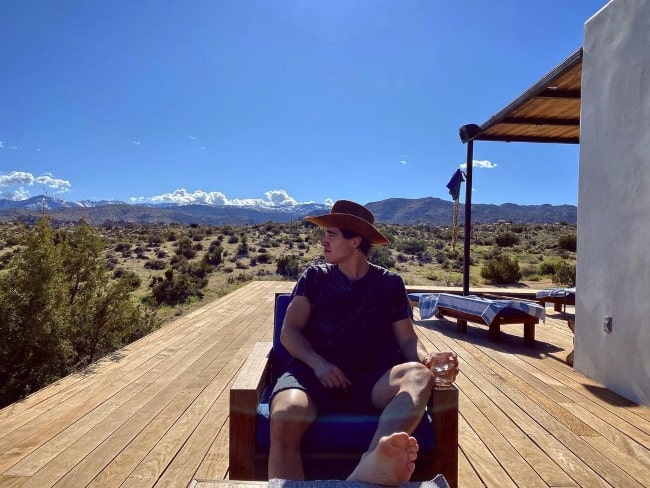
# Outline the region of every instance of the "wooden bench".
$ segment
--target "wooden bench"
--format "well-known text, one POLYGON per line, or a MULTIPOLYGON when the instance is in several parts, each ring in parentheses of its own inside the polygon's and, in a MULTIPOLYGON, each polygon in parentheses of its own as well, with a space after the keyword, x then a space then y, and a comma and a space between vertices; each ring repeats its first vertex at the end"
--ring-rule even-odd
MULTIPOLYGON (((506 307, 498 311, 489 322, 482 313, 466 311, 450 305, 445 304, 444 300, 437 303, 436 314, 437 318, 447 317, 456 319, 457 329, 460 333, 467 333, 467 321, 487 325, 489 329, 488 336, 491 341, 499 342, 501 325, 508 324, 524 324, 524 340, 526 344, 532 346, 535 341, 535 327, 539 322, 539 318, 525 311, 516 308, 506 307)), ((539 315, 543 316, 543 311, 539 310, 539 305, 533 301, 497 295, 483 294, 479 297, 470 297, 454 296, 460 300, 466 299, 469 301, 481 298, 488 300, 499 300, 516 302, 520 304, 530 304, 530 308, 537 307, 539 315)), ((410 294, 409 299, 411 305, 419 307, 419 294, 410 294)), ((446 297, 453 297, 448 294, 437 294, 446 297)))
MULTIPOLYGON (((559 312, 566 314, 566 305, 575 305, 575 293, 569 292, 568 291, 563 295, 556 295, 538 296, 536 299, 537 303, 545 307, 547 303, 552 303, 554 307, 554 311, 559 312)), ((558 289, 559 292, 563 289, 558 289)))

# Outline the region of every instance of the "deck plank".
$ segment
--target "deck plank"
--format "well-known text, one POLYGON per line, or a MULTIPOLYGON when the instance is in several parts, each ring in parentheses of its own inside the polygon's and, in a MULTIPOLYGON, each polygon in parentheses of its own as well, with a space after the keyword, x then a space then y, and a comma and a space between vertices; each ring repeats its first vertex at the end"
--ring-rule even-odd
MULTIPOLYGON (((0 487, 52 486, 97 487, 186 487, 195 479, 194 486, 240 487, 244 484, 228 480, 228 389, 256 342, 271 340, 271 323, 274 293, 290 291, 294 283, 258 280, 169 322, 162 328, 93 365, 87 372, 67 377, 19 402, 0 410, 0 487)), ((573 336, 562 314, 547 313, 546 321, 536 327, 536 347, 526 347, 518 325, 502 325, 500 343, 489 342, 483 327, 469 328, 467 335, 457 333, 454 322, 434 319, 415 322, 417 332, 429 350, 454 350, 459 355, 461 371, 456 381, 460 391, 459 440, 459 484, 466 487, 539 486, 629 487, 650 485, 650 408, 634 404, 570 368, 564 360, 573 347, 573 336)))

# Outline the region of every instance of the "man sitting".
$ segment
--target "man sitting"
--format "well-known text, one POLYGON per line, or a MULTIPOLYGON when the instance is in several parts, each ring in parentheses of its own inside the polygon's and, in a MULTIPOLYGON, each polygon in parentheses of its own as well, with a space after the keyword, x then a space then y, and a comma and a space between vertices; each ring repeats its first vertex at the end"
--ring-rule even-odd
MULTIPOLYGON (((348 479, 370 483, 395 486, 408 481, 415 467, 418 446, 411 434, 419 422, 434 384, 434 378, 430 369, 431 357, 415 333, 410 317, 410 306, 403 281, 399 275, 369 262, 366 257, 372 245, 386 245, 390 242, 374 227, 374 216, 367 208, 353 202, 342 200, 336 202, 329 214, 305 218, 323 228, 322 243, 326 264, 310 266, 296 283, 283 325, 280 340, 294 358, 274 387, 271 399, 271 441, 268 470, 269 478, 304 479, 301 451, 301 439, 318 414, 335 413, 381 414, 378 427, 367 450, 348 479)), ((438 353, 449 356, 456 371, 459 365, 454 353, 438 353)))

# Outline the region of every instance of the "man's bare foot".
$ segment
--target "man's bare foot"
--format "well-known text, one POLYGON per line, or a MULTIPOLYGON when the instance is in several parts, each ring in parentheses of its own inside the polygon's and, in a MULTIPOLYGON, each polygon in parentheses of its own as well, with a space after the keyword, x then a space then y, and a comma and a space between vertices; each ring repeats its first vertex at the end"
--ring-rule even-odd
POLYGON ((391 486, 396 486, 408 481, 415 468, 414 462, 417 457, 418 445, 416 439, 401 431, 381 438, 376 448, 372 451, 365 453, 348 480, 391 486))

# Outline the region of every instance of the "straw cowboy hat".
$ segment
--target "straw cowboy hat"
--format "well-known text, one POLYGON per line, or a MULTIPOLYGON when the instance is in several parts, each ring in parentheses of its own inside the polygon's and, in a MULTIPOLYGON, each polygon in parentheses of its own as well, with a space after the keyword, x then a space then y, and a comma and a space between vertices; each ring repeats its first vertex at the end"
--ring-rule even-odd
POLYGON ((307 216, 305 219, 322 227, 335 227, 345 229, 356 233, 367 239, 373 245, 388 245, 390 241, 374 227, 375 218, 371 211, 363 206, 351 201, 343 200, 335 202, 329 214, 317 216, 307 216))

